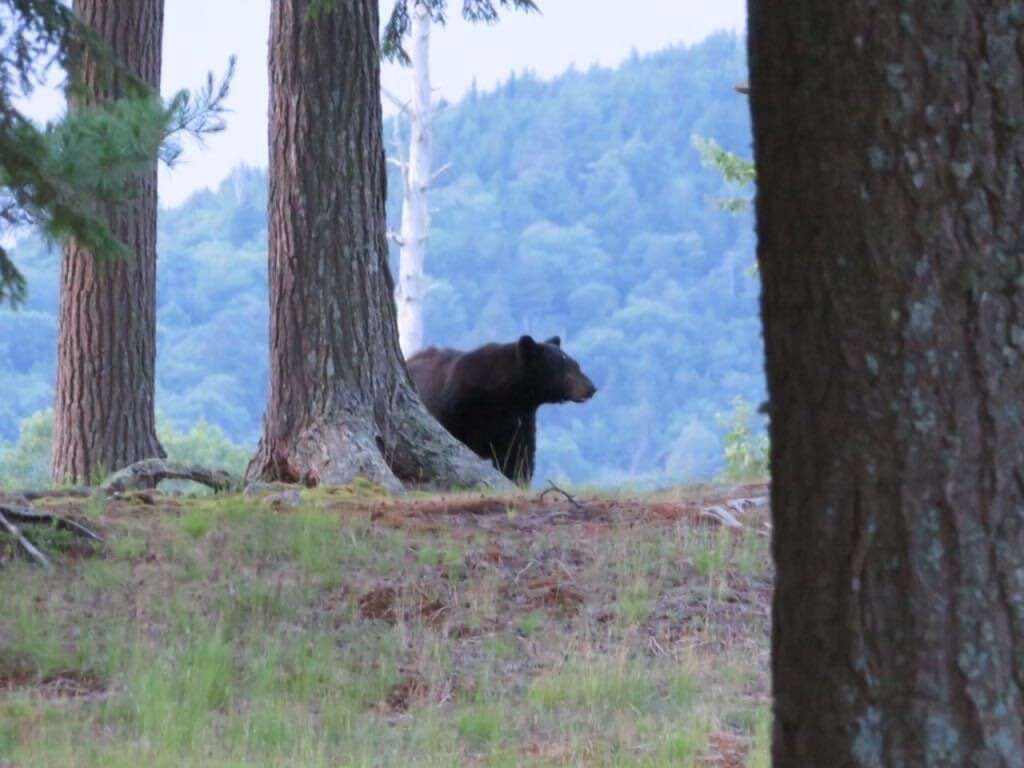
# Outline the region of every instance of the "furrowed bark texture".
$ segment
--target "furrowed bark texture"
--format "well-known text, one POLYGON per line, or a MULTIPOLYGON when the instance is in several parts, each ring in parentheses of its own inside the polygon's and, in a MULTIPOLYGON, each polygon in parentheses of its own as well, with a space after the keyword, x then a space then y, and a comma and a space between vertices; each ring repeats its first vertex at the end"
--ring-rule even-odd
MULTIPOLYGON (((75 243, 66 245, 62 261, 52 476, 56 482, 84 482, 142 459, 165 456, 156 436, 154 411, 155 357, 157 161, 154 156, 151 170, 138 180, 135 200, 109 213, 108 220, 112 233, 128 247, 134 257, 122 260, 101 260, 75 243)), ((74 12, 91 27, 130 71, 159 91, 164 0, 75 0, 74 12)), ((85 105, 103 103, 126 95, 125 84, 85 54, 81 69, 85 105)), ((72 111, 85 106, 74 98, 69 106, 72 111)))
POLYGON ((757 219, 768 380, 771 404, 773 544, 778 576, 773 613, 774 761, 775 766, 1023 766, 1024 760, 1024 347, 1024 98, 1022 34, 1024 12, 1019 4, 972 1, 879 3, 868 0, 750 0, 751 93, 758 181, 757 219))
POLYGON ((397 491, 403 481, 443 485, 508 484, 499 474, 444 431, 422 406, 410 384, 399 350, 392 282, 387 265, 385 175, 379 78, 378 17, 377 0, 350 0, 310 15, 308 0, 276 0, 272 5, 270 40, 270 125, 269 251, 271 378, 263 437, 247 472, 249 480, 344 484, 359 474, 397 491))

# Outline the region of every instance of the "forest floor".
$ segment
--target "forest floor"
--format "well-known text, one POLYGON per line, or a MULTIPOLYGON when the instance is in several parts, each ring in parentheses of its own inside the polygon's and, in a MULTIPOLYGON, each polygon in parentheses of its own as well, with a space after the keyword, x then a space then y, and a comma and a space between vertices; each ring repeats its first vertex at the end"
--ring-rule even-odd
POLYGON ((771 582, 765 485, 692 487, 645 495, 417 495, 393 501, 366 487, 273 492, 261 498, 146 493, 36 503, 76 517, 103 534, 106 543, 91 546, 51 528, 22 525, 58 564, 51 574, 14 556, 13 539, 0 539, 0 767, 141 766, 679 766, 738 768, 769 765, 768 635, 771 582), (726 527, 701 510, 730 502, 742 528, 726 527))

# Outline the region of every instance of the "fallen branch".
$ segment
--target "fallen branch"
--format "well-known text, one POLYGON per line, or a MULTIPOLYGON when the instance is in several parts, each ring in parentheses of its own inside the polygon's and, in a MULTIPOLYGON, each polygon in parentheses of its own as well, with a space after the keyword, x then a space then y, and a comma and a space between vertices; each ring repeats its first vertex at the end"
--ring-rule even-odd
POLYGON ((761 497, 739 498, 727 501, 728 507, 740 513, 747 507, 760 507, 768 505, 768 496, 759 496, 761 497))
POLYGON ((0 504, 0 512, 9 520, 15 520, 25 523, 52 523, 59 529, 66 530, 80 537, 103 543, 103 538, 87 527, 71 519, 48 512, 39 511, 28 507, 16 507, 9 504, 0 504))
MULTIPOLYGON (((76 487, 34 490, 16 490, 4 493, 4 497, 14 497, 30 501, 53 498, 88 498, 99 492, 107 495, 136 490, 150 490, 164 480, 188 480, 205 485, 217 491, 239 489, 242 483, 229 473, 221 470, 210 470, 197 465, 191 465, 160 459, 146 459, 126 467, 111 475, 99 487, 81 486, 76 487)), ((152 497, 142 500, 152 503, 152 497)))
POLYGON ((216 491, 233 490, 240 488, 241 482, 229 473, 219 470, 211 470, 195 465, 188 465, 162 459, 151 458, 134 463, 112 474, 99 486, 108 493, 115 493, 130 490, 146 490, 154 488, 163 480, 185 480, 195 482, 211 488, 216 491))
POLYGON ((725 500, 716 505, 701 508, 701 514, 714 519, 728 527, 735 528, 744 528, 737 516, 742 514, 749 507, 762 507, 768 505, 768 496, 759 496, 757 497, 745 497, 725 500))
POLYGON ((555 493, 560 494, 566 498, 576 509, 583 509, 583 505, 578 502, 572 495, 554 484, 554 482, 549 480, 547 488, 539 494, 539 500, 543 501, 546 494, 551 493, 555 493))
POLYGON ((4 530, 13 537, 27 554, 40 565, 48 570, 52 570, 53 566, 47 557, 28 540, 20 531, 17 526, 10 522, 2 511, 0 511, 0 529, 4 530))
POLYGON ((724 506, 717 506, 706 507, 701 510, 701 514, 712 518, 718 521, 725 526, 739 529, 744 527, 736 517, 731 514, 724 506))
POLYGON ((87 487, 72 487, 74 488, 56 489, 32 490, 18 490, 10 492, 10 495, 21 497, 28 501, 32 501, 50 498, 87 498, 93 495, 94 489, 87 487))

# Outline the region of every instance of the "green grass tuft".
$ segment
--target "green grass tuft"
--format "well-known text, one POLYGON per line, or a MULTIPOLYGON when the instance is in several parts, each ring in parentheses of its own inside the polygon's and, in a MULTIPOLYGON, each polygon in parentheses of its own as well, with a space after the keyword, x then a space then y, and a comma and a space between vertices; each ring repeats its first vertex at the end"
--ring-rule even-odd
POLYGON ((182 530, 188 535, 194 539, 199 539, 206 535, 214 526, 216 522, 216 515, 214 511, 207 507, 193 507, 186 512, 181 518, 180 523, 182 530))

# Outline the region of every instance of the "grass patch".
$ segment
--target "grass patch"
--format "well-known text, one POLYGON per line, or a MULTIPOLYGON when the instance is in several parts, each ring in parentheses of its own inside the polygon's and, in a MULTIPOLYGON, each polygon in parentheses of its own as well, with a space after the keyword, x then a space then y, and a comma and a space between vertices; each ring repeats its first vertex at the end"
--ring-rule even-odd
POLYGON ((221 628, 196 626, 187 633, 181 646, 170 648, 152 658, 140 650, 136 658, 128 684, 132 703, 131 722, 137 733, 144 734, 151 745, 165 753, 186 753, 191 745, 210 739, 214 719, 211 715, 230 702, 234 676, 234 648, 227 640, 221 628))
POLYGON ((691 709, 697 701, 701 692, 700 682, 696 676, 682 670, 671 673, 668 677, 668 699, 675 708, 684 711, 691 709))
POLYGON ((118 537, 108 544, 109 550, 112 557, 118 560, 134 561, 140 558, 147 552, 147 543, 144 538, 130 534, 125 534, 118 537))
POLYGON ((520 633, 527 637, 536 634, 544 625, 546 618, 542 612, 538 611, 530 611, 519 618, 518 628, 520 633))
POLYGON ((697 534, 690 539, 689 556, 690 560, 701 576, 709 580, 713 579, 720 574, 730 559, 731 545, 730 529, 722 526, 715 529, 698 529, 697 534))
POLYGON ((643 621, 648 615, 650 611, 650 597, 651 591, 647 580, 642 577, 636 577, 625 588, 620 591, 617 601, 619 614, 623 621, 629 624, 635 624, 643 621))
POLYGON ((194 539, 199 539, 206 535, 213 527, 216 522, 216 514, 214 510, 205 506, 196 506, 189 509, 182 517, 180 521, 181 529, 189 536, 194 539))
POLYGON ((762 707, 757 710, 753 723, 753 744, 745 764, 745 768, 770 768, 771 761, 772 716, 769 707, 762 707))
MULTIPOLYGON (((46 598, 42 589, 34 584, 25 584, 24 588, 10 592, 5 610, 5 641, 3 651, 0 655, 0 671, 7 675, 17 676, 28 674, 41 679, 63 669, 73 668, 76 660, 74 655, 63 642, 59 624, 45 607, 46 598)), ((27 582, 35 575, 30 566, 25 565, 9 572, 8 576, 20 576, 27 582)))
POLYGON ((17 765, 144 766, 522 765, 687 766, 708 765, 716 731, 752 741, 748 766, 766 766, 770 717, 767 705, 767 539, 669 520, 609 516, 598 521, 557 519, 539 529, 524 525, 539 515, 517 496, 517 515, 491 514, 495 504, 487 494, 460 499, 468 511, 417 512, 407 518, 373 486, 359 484, 341 489, 304 489, 302 507, 280 510, 237 494, 182 498, 157 496, 154 505, 117 498, 94 510, 109 543, 85 558, 67 554, 52 575, 15 560, 2 571, 8 599, 0 619, 0 761, 17 765), (387 610, 368 611, 365 597, 391 595, 387 610))
POLYGON ((599 657, 581 661, 574 661, 557 670, 536 679, 530 684, 529 699, 533 705, 544 712, 567 708, 578 708, 605 711, 610 711, 628 708, 643 708, 656 693, 655 682, 648 670, 640 663, 615 657, 599 657))
POLYGON ((674 766, 685 767, 694 766, 697 758, 705 748, 707 741, 707 729, 699 724, 692 724, 679 730, 673 730, 663 737, 658 747, 658 764, 665 766, 674 766))
POLYGON ((497 705, 479 705, 466 708, 456 714, 455 723, 459 737, 467 742, 472 749, 481 750, 489 747, 502 737, 507 718, 503 708, 497 705))

